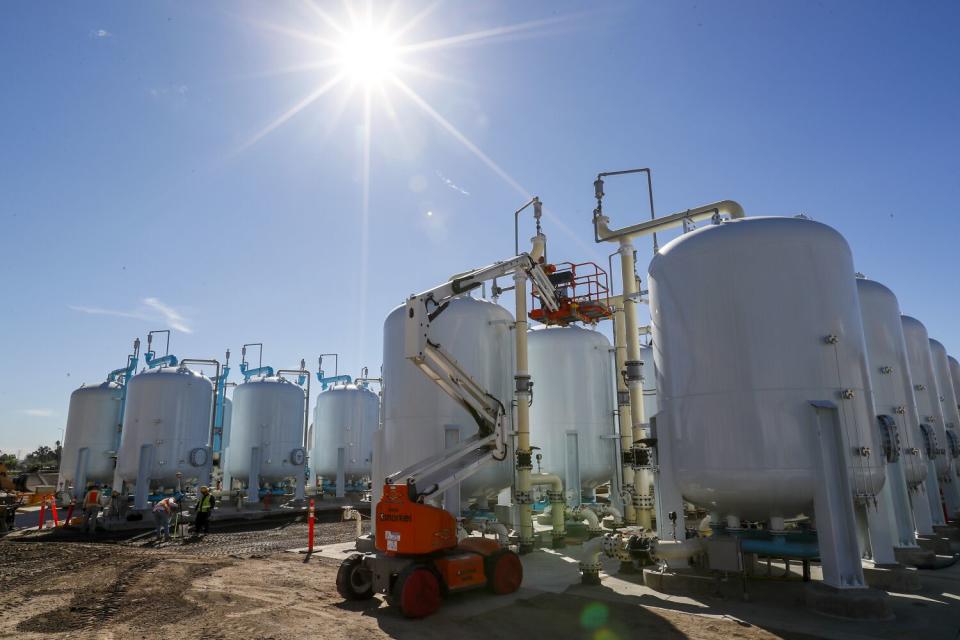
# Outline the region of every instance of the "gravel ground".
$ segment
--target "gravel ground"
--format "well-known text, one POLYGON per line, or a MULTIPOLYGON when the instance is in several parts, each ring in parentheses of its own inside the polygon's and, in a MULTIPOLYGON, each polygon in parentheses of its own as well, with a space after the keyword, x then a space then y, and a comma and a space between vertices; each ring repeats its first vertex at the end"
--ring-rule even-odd
MULTIPOLYGON (((754 626, 632 604, 601 602, 570 594, 539 594, 480 614, 440 615, 421 621, 405 620, 379 597, 360 603, 344 602, 335 590, 336 561, 283 552, 306 544, 307 527, 304 523, 272 524, 253 529, 218 530, 198 541, 174 541, 157 546, 142 539, 97 543, 57 541, 0 541, 0 637, 27 640, 62 638, 181 640, 191 639, 296 640, 323 638, 332 640, 396 638, 404 640, 480 640, 545 637, 623 640, 633 637, 764 640, 783 637, 754 626)), ((354 523, 330 522, 316 524, 317 545, 352 539, 354 523)), ((451 596, 451 600, 468 603, 474 598, 498 598, 481 592, 451 596)))

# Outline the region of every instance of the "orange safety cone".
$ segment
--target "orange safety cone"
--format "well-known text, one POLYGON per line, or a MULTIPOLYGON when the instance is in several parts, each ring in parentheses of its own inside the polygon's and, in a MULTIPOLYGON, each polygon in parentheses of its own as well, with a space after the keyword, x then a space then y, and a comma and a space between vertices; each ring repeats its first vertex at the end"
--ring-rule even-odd
POLYGON ((56 505, 56 499, 54 498, 50 500, 51 508, 51 514, 53 518, 54 523, 54 527, 60 526, 60 522, 56 505))
POLYGON ((41 503, 41 507, 39 515, 38 531, 44 529, 46 510, 46 500, 44 499, 41 503))
POLYGON ((315 504, 314 499, 310 499, 308 511, 308 553, 312 553, 314 546, 314 536, 315 514, 315 504))

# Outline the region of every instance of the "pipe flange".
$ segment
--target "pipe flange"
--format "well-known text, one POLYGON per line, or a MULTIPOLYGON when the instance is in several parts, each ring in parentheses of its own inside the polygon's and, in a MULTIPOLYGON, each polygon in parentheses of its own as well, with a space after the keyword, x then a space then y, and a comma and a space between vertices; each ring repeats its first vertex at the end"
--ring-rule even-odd
POLYGON ((548 490, 547 495, 549 502, 554 503, 566 503, 564 492, 555 490, 548 490))
POLYGON ((649 447, 641 446, 635 446, 631 449, 633 461, 632 463, 634 470, 649 468, 652 464, 651 455, 651 451, 649 447))
POLYGON ((630 396, 629 391, 617 391, 617 402, 618 406, 623 407, 630 405, 630 396))
POLYGON ((520 505, 527 504, 533 504, 534 500, 533 500, 531 492, 527 491, 523 491, 517 490, 514 495, 514 499, 515 503, 520 505))
POLYGON ((628 361, 624 363, 625 367, 623 373, 624 379, 627 383, 636 382, 642 382, 643 378, 642 371, 643 361, 636 360, 632 361, 628 361))
POLYGON ((520 394, 528 394, 532 392, 533 383, 529 374, 524 375, 518 375, 514 376, 515 382, 515 393, 520 394))
POLYGON ((646 510, 653 509, 654 505, 654 500, 652 496, 646 495, 633 495, 633 503, 636 509, 637 508, 646 510))
POLYGON ((532 453, 529 451, 516 451, 516 468, 519 470, 532 470, 532 453))
POLYGON ((580 571, 583 573, 598 573, 602 568, 602 564, 599 562, 580 562, 579 565, 580 571))

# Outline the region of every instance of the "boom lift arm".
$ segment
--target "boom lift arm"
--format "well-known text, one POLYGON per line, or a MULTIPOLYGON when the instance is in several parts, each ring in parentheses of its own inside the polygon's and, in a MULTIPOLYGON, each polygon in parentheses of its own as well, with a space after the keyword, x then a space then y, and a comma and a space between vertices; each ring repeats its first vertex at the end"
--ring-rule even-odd
POLYGON ((416 502, 439 493, 471 476, 488 463, 505 459, 507 452, 505 421, 507 412, 502 402, 492 395, 475 380, 437 343, 431 341, 429 336, 431 323, 444 311, 453 298, 478 287, 485 281, 510 275, 521 269, 532 279, 545 306, 554 312, 558 307, 553 285, 543 267, 528 254, 524 253, 507 260, 454 276, 447 282, 409 298, 406 305, 405 354, 421 371, 467 411, 478 423, 478 433, 455 447, 437 454, 385 478, 387 484, 407 484, 409 500, 416 502))

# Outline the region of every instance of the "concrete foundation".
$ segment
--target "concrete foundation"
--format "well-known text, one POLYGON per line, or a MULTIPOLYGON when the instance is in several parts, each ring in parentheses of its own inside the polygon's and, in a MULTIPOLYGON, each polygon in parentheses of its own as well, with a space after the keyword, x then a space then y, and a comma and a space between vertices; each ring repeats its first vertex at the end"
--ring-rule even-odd
POLYGON ((914 568, 900 567, 863 566, 864 577, 868 586, 886 591, 911 592, 919 591, 922 587, 918 571, 914 568))
POLYGON ((954 545, 949 538, 935 535, 933 536, 920 536, 917 540, 919 546, 923 549, 931 552, 937 555, 954 555, 954 545))
POLYGON ((824 615, 846 619, 869 620, 892 620, 894 616, 889 603, 887 594, 877 589, 837 589, 819 582, 813 582, 805 584, 804 595, 804 601, 808 609, 824 615))

